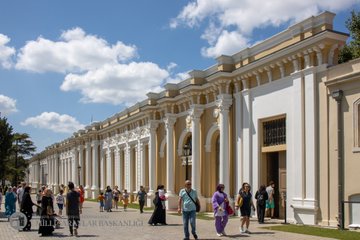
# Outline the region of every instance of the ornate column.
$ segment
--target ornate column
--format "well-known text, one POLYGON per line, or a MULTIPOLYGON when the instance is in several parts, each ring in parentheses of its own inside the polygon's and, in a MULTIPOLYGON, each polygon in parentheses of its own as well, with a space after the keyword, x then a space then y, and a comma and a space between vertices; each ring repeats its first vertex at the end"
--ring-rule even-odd
POLYGON ((232 104, 232 98, 230 94, 222 94, 218 95, 217 106, 219 110, 220 126, 220 155, 219 178, 220 182, 224 184, 225 186, 229 188, 229 182, 230 170, 229 168, 230 164, 229 151, 230 153, 229 144, 229 108, 232 104))
POLYGON ((98 159, 99 153, 98 149, 99 147, 99 142, 98 140, 94 140, 93 142, 92 140, 92 188, 91 186, 92 197, 93 199, 97 198, 97 197, 99 193, 99 157, 98 159))
POLYGON ((115 171, 115 185, 116 185, 120 188, 121 188, 120 184, 121 182, 120 165, 120 150, 119 146, 116 146, 115 150, 114 151, 115 156, 114 163, 115 167, 114 165, 115 171))
POLYGON ((131 183, 130 178, 130 169, 131 171, 130 164, 130 147, 128 143, 126 143, 125 152, 125 161, 124 165, 125 181, 125 189, 130 190, 131 183))
POLYGON ((200 153, 201 149, 200 136, 201 131, 200 124, 200 118, 204 111, 202 106, 199 106, 193 105, 189 111, 189 115, 191 119, 192 135, 192 173, 191 171, 192 177, 192 184, 194 189, 196 189, 199 196, 202 196, 201 189, 201 171, 200 173, 201 167, 201 162, 200 153))
MULTIPOLYGON (((112 172, 112 149, 110 148, 107 149, 106 160, 106 184, 107 186, 111 186, 112 188, 112 177, 113 179, 112 172)), ((106 186, 105 187, 106 189, 106 186)))
POLYGON ((136 168, 135 174, 136 183, 135 190, 138 190, 140 186, 141 182, 141 154, 142 148, 140 140, 138 140, 135 149, 136 168))
POLYGON ((58 189, 59 183, 59 154, 57 153, 55 153, 54 162, 54 181, 55 179, 54 184, 54 193, 58 193, 59 187, 58 189))
POLYGON ((73 159, 71 156, 67 159, 67 179, 65 184, 67 185, 70 180, 71 182, 71 167, 73 159))
POLYGON ((105 163, 106 159, 105 161, 106 156, 105 153, 106 152, 103 148, 101 151, 100 164, 100 174, 101 180, 100 189, 101 191, 105 191, 106 185, 106 174, 105 163))
POLYGON ((144 142, 141 142, 140 149, 141 168, 140 175, 141 176, 140 179, 140 185, 146 186, 145 185, 145 174, 146 176, 145 167, 145 146, 144 142))
POLYGON ((178 198, 174 191, 174 157, 174 125, 176 121, 176 119, 175 115, 171 114, 166 114, 166 118, 164 119, 166 132, 166 143, 167 161, 166 176, 167 182, 165 187, 167 190, 167 196, 168 200, 166 201, 167 209, 176 209, 177 207, 177 200, 178 198))
POLYGON ((243 169, 242 164, 243 160, 242 155, 242 125, 242 113, 241 115, 242 107, 242 95, 240 91, 234 94, 235 102, 235 112, 236 118, 235 116, 236 122, 235 120, 236 136, 235 134, 236 140, 236 155, 235 159, 236 171, 237 174, 235 176, 236 180, 235 187, 235 196, 242 185, 243 179, 243 169))
POLYGON ((173 194, 174 192, 174 138, 173 133, 174 129, 174 125, 176 121, 176 117, 174 115, 170 114, 166 114, 166 118, 164 119, 166 132, 166 145, 167 159, 166 178, 167 180, 166 185, 167 193, 169 194, 173 194))
POLYGON ((73 153, 72 170, 72 181, 74 182, 75 186, 78 186, 79 185, 78 180, 78 171, 79 159, 78 152, 76 148, 73 148, 72 153, 73 153))
POLYGON ((157 121, 151 120, 149 123, 150 132, 149 143, 149 188, 149 192, 150 194, 153 193, 156 187, 155 184, 156 164, 156 130, 159 124, 157 121))
POLYGON ((85 177, 85 189, 84 187, 85 193, 85 198, 89 198, 91 195, 91 159, 91 146, 90 142, 87 142, 86 145, 85 167, 86 168, 85 177))
POLYGON ((84 168, 83 153, 83 149, 84 149, 83 145, 80 145, 78 148, 79 156, 79 160, 78 165, 79 163, 78 167, 80 167, 80 171, 79 176, 80 174, 79 179, 80 177, 79 185, 84 185, 83 178, 84 180, 83 172, 84 168))

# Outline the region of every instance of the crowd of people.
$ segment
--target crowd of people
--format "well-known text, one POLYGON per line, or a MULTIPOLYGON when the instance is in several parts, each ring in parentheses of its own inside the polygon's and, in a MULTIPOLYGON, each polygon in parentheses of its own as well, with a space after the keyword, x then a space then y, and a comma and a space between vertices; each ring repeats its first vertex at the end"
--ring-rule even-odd
MULTIPOLYGON (((9 217, 16 212, 16 202, 18 202, 19 210, 27 217, 27 224, 23 227, 23 231, 30 231, 33 212, 33 206, 37 207, 36 214, 40 216, 40 220, 39 233, 43 235, 51 235, 56 225, 56 216, 62 216, 64 207, 68 218, 70 235, 78 235, 77 231, 79 226, 80 216, 83 207, 85 190, 81 184, 76 190, 74 183, 69 182, 68 186, 60 185, 59 189, 59 193, 55 196, 50 188, 43 186, 36 192, 36 203, 33 202, 30 195, 32 189, 24 181, 17 187, 0 187, 0 211, 3 197, 5 194, 5 215, 9 217), (54 210, 54 203, 56 203, 58 208, 58 214, 54 210)), ((256 210, 259 224, 264 223, 265 213, 273 219, 275 206, 274 195, 275 184, 271 180, 268 186, 261 185, 255 194, 256 204, 256 209, 254 203, 250 185, 245 182, 239 190, 235 202, 235 209, 240 211, 240 233, 249 233, 250 218, 256 210)), ((200 202, 196 190, 191 187, 191 181, 187 180, 183 189, 180 189, 178 203, 178 213, 182 214, 183 222, 184 240, 190 239, 189 223, 191 227, 191 232, 194 238, 198 239, 196 228, 196 212, 200 211, 200 202)), ((215 229, 217 236, 226 236, 225 230, 229 216, 234 215, 234 211, 231 206, 224 184, 219 184, 216 189, 212 197, 212 205, 215 222, 215 229)), ((125 188, 121 193, 117 185, 112 188, 107 185, 105 193, 101 192, 97 198, 100 212, 106 211, 111 213, 113 208, 118 209, 119 202, 122 203, 124 211, 126 211, 131 197, 125 188)), ((162 225, 167 225, 166 220, 166 198, 164 185, 158 185, 153 200, 154 210, 148 222, 151 226, 162 225)), ((138 201, 140 213, 144 213, 144 207, 147 195, 144 187, 140 185, 140 188, 135 196, 134 200, 138 201)))

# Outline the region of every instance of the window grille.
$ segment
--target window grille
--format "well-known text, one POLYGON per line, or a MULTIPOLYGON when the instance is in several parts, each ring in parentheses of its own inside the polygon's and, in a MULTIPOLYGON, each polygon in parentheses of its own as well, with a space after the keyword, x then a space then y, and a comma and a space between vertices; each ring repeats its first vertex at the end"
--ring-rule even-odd
POLYGON ((268 147, 266 146, 270 146, 286 144, 286 123, 285 118, 280 118, 282 119, 278 119, 264 122, 263 125, 263 146, 268 147))

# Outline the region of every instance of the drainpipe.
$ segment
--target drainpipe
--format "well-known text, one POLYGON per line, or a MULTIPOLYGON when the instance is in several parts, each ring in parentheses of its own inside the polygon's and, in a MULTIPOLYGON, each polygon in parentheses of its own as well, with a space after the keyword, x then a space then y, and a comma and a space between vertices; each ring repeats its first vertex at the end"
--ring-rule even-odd
POLYGON ((343 156, 343 149, 342 140, 343 136, 342 121, 342 110, 341 106, 343 94, 343 90, 336 90, 331 93, 331 94, 337 103, 337 126, 338 156, 338 225, 341 230, 345 229, 344 228, 343 204, 344 192, 344 162, 342 158, 343 156))

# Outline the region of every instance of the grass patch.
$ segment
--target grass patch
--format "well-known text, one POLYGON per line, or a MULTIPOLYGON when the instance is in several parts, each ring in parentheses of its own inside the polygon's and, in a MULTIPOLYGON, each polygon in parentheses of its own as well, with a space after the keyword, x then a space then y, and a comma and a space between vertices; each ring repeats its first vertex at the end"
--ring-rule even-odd
POLYGON ((309 226, 299 225, 292 225, 288 224, 290 225, 273 226, 269 227, 264 227, 265 229, 295 233, 322 237, 333 238, 344 240, 356 240, 360 239, 360 233, 352 231, 344 230, 329 229, 320 227, 309 226))
MULTIPOLYGON (((130 208, 136 209, 140 209, 140 207, 138 203, 129 203, 127 207, 130 208)), ((145 212, 146 211, 148 210, 152 210, 155 208, 153 207, 144 207, 145 212)), ((97 200, 96 199, 92 199, 88 198, 89 199, 85 199, 86 201, 97 202, 97 200)), ((118 201, 118 206, 123 207, 123 203, 120 201, 119 203, 118 201)))

